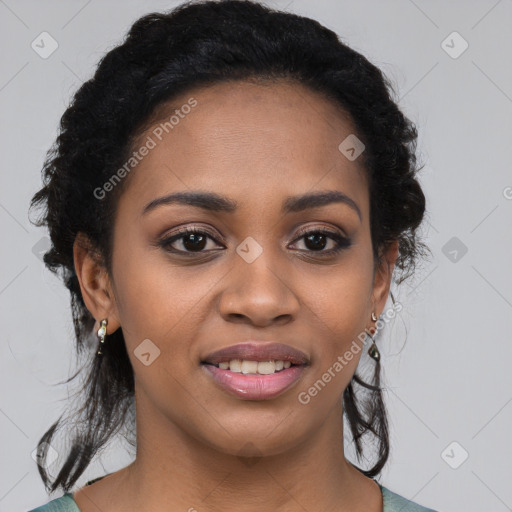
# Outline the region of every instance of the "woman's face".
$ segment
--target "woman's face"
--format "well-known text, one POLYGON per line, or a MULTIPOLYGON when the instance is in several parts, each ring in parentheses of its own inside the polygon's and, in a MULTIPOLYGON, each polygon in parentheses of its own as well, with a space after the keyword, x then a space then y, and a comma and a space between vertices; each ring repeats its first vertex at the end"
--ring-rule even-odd
POLYGON ((375 272, 370 232, 368 187, 361 158, 347 158, 338 146, 355 131, 347 117, 331 102, 300 85, 282 82, 267 85, 233 82, 198 89, 182 96, 143 134, 133 148, 149 147, 139 152, 140 162, 129 174, 115 220, 112 285, 115 298, 108 310, 98 311, 96 318, 109 317, 108 334, 121 326, 135 375, 139 422, 157 424, 226 453, 239 454, 250 445, 257 454, 277 454, 311 437, 330 416, 341 414, 342 393, 351 380, 363 350, 354 351, 354 339, 361 348, 361 333, 372 324, 371 313, 381 314, 388 294, 391 267, 382 264, 375 272), (154 201, 176 194, 203 194, 203 199, 165 201, 148 207, 154 201), (238 367, 236 361, 226 368, 229 359, 247 360, 238 367), (244 344, 214 358, 213 353, 244 344), (198 232, 177 236, 184 227, 198 232), (265 350, 271 342, 285 345, 265 350), (332 378, 318 382, 327 371, 332 378), (343 357, 352 348, 352 359, 343 357))

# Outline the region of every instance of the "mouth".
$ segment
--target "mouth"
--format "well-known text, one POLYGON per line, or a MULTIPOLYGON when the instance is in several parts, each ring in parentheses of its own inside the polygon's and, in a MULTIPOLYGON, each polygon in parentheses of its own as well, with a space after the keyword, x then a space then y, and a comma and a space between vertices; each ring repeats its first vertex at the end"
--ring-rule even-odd
POLYGON ((214 352, 201 361, 201 365, 216 385, 229 394, 248 400, 268 400, 274 398, 288 390, 299 380, 309 363, 309 358, 302 352, 290 346, 278 343, 245 342, 214 352))

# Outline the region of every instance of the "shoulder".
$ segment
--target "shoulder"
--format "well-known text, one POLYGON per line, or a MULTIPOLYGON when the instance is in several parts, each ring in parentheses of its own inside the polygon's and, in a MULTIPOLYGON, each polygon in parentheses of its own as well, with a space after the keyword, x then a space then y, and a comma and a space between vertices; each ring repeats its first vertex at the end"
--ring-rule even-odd
POLYGON ((383 512, 437 512, 432 509, 425 507, 407 499, 402 496, 395 493, 386 488, 387 487, 380 486, 382 491, 383 497, 383 512))
POLYGON ((27 512, 80 512, 80 510, 72 497, 71 493, 66 493, 61 497, 53 500, 48 503, 37 508, 33 509, 27 512))

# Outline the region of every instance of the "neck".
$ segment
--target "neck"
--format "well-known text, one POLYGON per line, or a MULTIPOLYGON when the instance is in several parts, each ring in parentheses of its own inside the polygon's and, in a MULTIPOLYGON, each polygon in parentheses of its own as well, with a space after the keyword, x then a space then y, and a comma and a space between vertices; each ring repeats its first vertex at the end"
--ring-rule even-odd
POLYGON ((117 496, 123 496, 130 507, 124 510, 162 510, 172 504, 174 510, 222 512, 272 510, 276 511, 333 510, 343 512, 363 510, 382 512, 382 496, 377 484, 354 468, 344 457, 342 409, 340 405, 335 407, 313 435, 283 452, 269 456, 243 457, 224 453, 199 441, 168 420, 147 421, 149 411, 145 401, 143 406, 138 403, 137 420, 137 456, 135 461, 121 471, 117 496))

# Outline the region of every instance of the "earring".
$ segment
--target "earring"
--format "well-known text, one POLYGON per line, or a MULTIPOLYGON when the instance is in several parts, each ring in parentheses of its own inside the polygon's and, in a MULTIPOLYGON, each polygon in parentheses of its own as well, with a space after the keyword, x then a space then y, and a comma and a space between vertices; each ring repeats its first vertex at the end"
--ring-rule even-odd
MULTIPOLYGON (((375 342, 375 339, 373 334, 368 330, 366 330, 367 333, 370 337, 372 341, 372 345, 370 347, 368 351, 368 353, 374 360, 378 362, 380 359, 380 353, 375 342)), ((372 321, 376 322, 377 318, 374 312, 372 312, 371 317, 372 321)))
POLYGON ((100 339, 99 345, 99 349, 97 353, 97 355, 103 355, 102 351, 101 351, 105 340, 106 332, 106 328, 108 321, 107 319, 103 319, 100 323, 100 327, 97 332, 97 335, 100 339))
POLYGON ((374 360, 379 361, 380 359, 380 353, 375 342, 374 336, 367 331, 367 333, 370 337, 372 340, 372 344, 369 349, 368 353, 374 360))

